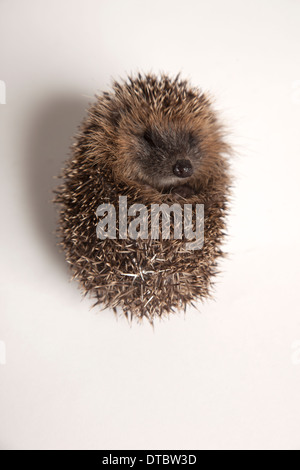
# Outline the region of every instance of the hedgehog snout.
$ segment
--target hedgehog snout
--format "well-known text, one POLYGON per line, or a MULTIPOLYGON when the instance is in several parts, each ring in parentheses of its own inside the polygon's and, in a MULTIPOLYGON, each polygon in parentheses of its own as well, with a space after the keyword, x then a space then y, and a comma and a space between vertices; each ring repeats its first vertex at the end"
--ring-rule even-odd
POLYGON ((174 166, 173 167, 173 173, 178 177, 182 178, 186 178, 192 176, 193 172, 193 167, 190 161, 190 160, 185 159, 183 160, 178 160, 174 166))

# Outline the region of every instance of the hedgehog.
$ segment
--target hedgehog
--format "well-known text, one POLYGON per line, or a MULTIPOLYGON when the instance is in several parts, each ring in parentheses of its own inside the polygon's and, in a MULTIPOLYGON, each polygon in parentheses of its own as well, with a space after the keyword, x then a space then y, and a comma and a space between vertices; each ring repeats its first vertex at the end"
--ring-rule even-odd
MULTIPOLYGON (((60 205, 58 230, 59 242, 64 251, 74 278, 78 280, 84 295, 89 294, 94 300, 94 306, 112 309, 117 315, 124 314, 128 320, 147 318, 152 324, 155 318, 162 318, 179 311, 186 311, 187 307, 212 296, 213 281, 218 271, 218 260, 224 256, 222 244, 226 231, 226 220, 230 196, 231 180, 229 160, 232 150, 225 137, 225 132, 212 106, 211 97, 178 75, 174 78, 166 74, 138 74, 121 81, 113 81, 110 90, 97 94, 76 134, 70 155, 61 174, 62 182, 56 190, 55 202, 60 205), (187 204, 195 210, 196 204, 203 207, 204 244, 199 250, 187 250, 186 237, 175 238, 173 231, 168 239, 163 238, 161 232, 155 239, 151 236, 130 238, 120 237, 120 222, 116 222, 115 237, 99 237, 97 230, 99 224, 99 205, 108 204, 118 209, 120 196, 126 197, 128 205, 141 204, 148 209, 153 205, 175 204, 182 208, 187 204)), ((175 232, 175 219, 171 214, 170 223, 175 232)), ((147 217, 147 222, 150 234, 151 217, 147 217)))

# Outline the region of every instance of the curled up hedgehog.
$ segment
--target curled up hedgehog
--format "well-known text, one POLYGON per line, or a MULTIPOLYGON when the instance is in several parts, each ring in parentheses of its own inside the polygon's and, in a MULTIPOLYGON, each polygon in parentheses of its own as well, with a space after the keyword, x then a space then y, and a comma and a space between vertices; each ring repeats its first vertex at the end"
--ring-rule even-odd
POLYGON ((63 182, 57 189, 56 202, 60 204, 59 236, 74 278, 79 281, 84 293, 90 293, 98 305, 124 313, 127 318, 141 320, 144 316, 152 322, 155 317, 161 317, 177 310, 185 310, 188 305, 210 296, 212 279, 217 272, 217 261, 223 254, 220 246, 225 234, 225 223, 231 182, 228 159, 231 151, 224 138, 224 133, 207 96, 179 76, 172 78, 166 75, 139 74, 120 83, 114 81, 111 92, 103 92, 91 106, 72 147, 72 154, 62 174, 63 182), (202 229, 202 244, 195 249, 182 226, 189 223, 190 233, 199 233, 195 228, 198 222, 202 229), (153 231, 153 206, 158 211, 157 226, 153 231), (169 231, 165 237, 163 219, 169 215, 169 231), (191 219, 186 218, 190 210, 191 219), (179 227, 183 233, 180 238, 179 227))

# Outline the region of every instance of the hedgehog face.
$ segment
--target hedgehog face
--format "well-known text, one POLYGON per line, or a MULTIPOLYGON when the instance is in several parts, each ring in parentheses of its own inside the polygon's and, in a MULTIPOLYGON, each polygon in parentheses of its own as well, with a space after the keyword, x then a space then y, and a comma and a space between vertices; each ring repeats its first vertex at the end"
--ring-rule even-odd
POLYGON ((163 193, 176 193, 180 187, 189 187, 196 195, 213 181, 223 176, 226 164, 222 154, 228 153, 228 147, 222 137, 222 130, 207 98, 204 94, 188 87, 187 82, 181 82, 176 79, 172 82, 165 76, 159 81, 153 76, 148 75, 144 80, 140 77, 122 86, 118 83, 114 83, 114 94, 102 96, 102 107, 94 111, 97 122, 103 123, 103 129, 106 135, 104 139, 100 134, 96 143, 110 157, 107 161, 113 171, 115 179, 131 186, 149 186, 163 193))
POLYGON ((137 177, 143 182, 159 190, 178 186, 189 182, 194 175, 198 172, 202 158, 199 139, 196 134, 189 131, 179 131, 169 127, 166 129, 160 129, 157 127, 146 127, 143 132, 137 136, 135 161, 137 166, 137 177))

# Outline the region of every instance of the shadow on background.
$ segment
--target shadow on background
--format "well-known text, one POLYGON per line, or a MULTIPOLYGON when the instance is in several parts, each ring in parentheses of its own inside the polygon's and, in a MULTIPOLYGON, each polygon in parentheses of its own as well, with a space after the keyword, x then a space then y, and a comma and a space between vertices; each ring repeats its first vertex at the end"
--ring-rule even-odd
POLYGON ((60 174, 66 160, 70 155, 70 148, 79 125, 86 114, 89 99, 78 95, 65 95, 56 95, 40 104, 31 126, 28 138, 28 158, 26 162, 28 178, 29 203, 32 209, 37 229, 51 257, 55 258, 67 268, 61 248, 57 246, 58 239, 56 234, 58 214, 58 207, 52 201, 54 196, 53 189, 60 184, 61 180, 56 178, 60 174))

